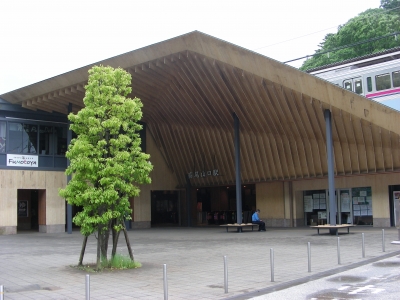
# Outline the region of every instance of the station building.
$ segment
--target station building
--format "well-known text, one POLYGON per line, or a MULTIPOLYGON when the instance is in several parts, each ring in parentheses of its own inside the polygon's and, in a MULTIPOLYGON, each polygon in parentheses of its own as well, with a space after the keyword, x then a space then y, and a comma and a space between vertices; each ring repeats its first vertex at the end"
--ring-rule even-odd
POLYGON ((142 186, 140 196, 131 199, 132 219, 129 225, 133 228, 148 228, 154 226, 204 226, 241 221, 250 222, 251 213, 258 207, 268 227, 294 227, 328 223, 330 215, 328 201, 331 187, 328 183, 329 163, 329 138, 327 132, 330 125, 333 154, 332 160, 337 223, 382 227, 399 226, 395 220, 395 204, 400 193, 400 112, 259 54, 196 31, 127 53, 0 95, 0 234, 14 234, 21 230, 37 230, 41 232, 64 232, 71 217, 79 208, 74 206, 68 215, 66 201, 58 196, 58 190, 67 184, 65 154, 70 136, 67 117, 69 112, 77 112, 82 108, 89 69, 94 65, 121 67, 132 75, 132 97, 139 97, 143 103, 143 118, 142 145, 154 167, 151 184, 142 186))

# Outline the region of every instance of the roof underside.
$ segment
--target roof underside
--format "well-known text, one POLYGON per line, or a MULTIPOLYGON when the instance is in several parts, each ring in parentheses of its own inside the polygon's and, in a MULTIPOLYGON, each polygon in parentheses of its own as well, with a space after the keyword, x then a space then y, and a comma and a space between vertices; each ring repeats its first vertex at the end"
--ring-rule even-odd
MULTIPOLYGON (((181 186, 185 184, 185 175, 191 171, 206 171, 218 169, 220 176, 207 176, 190 179, 193 186, 205 186, 234 184, 235 180, 233 129, 233 112, 240 118, 241 134, 241 156, 242 182, 247 183, 265 181, 326 177, 327 173, 324 110, 331 109, 336 175, 349 175, 400 171, 400 137, 399 112, 345 90, 312 76, 252 52, 198 32, 193 32, 182 36, 121 55, 98 63, 123 68, 132 74, 132 97, 139 97, 144 104, 143 119, 169 167, 176 175, 181 186)), ((33 110, 56 111, 66 114, 68 103, 72 103, 74 113, 83 107, 84 87, 87 81, 87 71, 91 65, 0 96, 11 103, 16 103, 33 110)))

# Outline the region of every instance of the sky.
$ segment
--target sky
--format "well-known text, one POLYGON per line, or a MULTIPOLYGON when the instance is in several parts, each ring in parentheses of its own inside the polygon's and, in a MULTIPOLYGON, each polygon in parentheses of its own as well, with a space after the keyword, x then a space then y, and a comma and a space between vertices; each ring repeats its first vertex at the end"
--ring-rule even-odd
MULTIPOLYGON (((289 1, 269 0, 204 0, 198 1, 184 0, 114 0, 110 1, 96 0, 1 0, 0 5, 0 95, 31 84, 102 60, 196 30, 259 53, 282 62, 308 55, 313 54, 327 33, 337 33, 337 27, 369 8, 378 8, 381 0, 293 0, 289 1)), ((295 67, 300 67, 303 61, 297 61, 290 64, 295 67)))

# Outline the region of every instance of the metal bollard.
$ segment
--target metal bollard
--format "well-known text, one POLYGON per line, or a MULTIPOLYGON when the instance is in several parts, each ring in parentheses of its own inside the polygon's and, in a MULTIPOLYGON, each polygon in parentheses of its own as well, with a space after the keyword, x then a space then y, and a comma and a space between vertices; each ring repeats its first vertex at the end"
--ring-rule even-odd
POLYGON ((341 264, 340 255, 340 237, 337 237, 337 250, 338 262, 339 266, 341 264))
POLYGON ((362 233, 362 257, 365 258, 365 240, 364 233, 362 233))
POLYGON ((311 272, 311 246, 309 241, 308 244, 308 272, 311 272))
POLYGON ((0 300, 4 300, 4 289, 3 285, 0 285, 0 300))
POLYGON ((85 277, 85 282, 86 298, 84 299, 89 300, 90 300, 90 276, 88 273, 85 277))
POLYGON ((224 285, 225 293, 228 293, 228 269, 227 256, 225 256, 223 257, 224 261, 224 285))
POLYGON ((167 266, 165 263, 163 266, 163 279, 164 295, 164 300, 168 300, 168 291, 167 274, 167 266))
POLYGON ((274 282, 274 252, 273 248, 270 248, 270 256, 271 272, 271 282, 274 282))
POLYGON ((385 252, 385 236, 384 229, 382 229, 382 252, 385 252))

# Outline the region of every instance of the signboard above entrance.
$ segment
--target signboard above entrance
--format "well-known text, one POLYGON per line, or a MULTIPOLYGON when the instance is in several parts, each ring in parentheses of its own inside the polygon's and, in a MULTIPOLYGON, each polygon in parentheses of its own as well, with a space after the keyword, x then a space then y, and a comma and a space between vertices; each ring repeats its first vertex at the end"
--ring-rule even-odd
POLYGON ((38 156, 36 155, 24 155, 18 154, 20 155, 11 154, 7 154, 7 166, 18 167, 38 167, 38 156))

